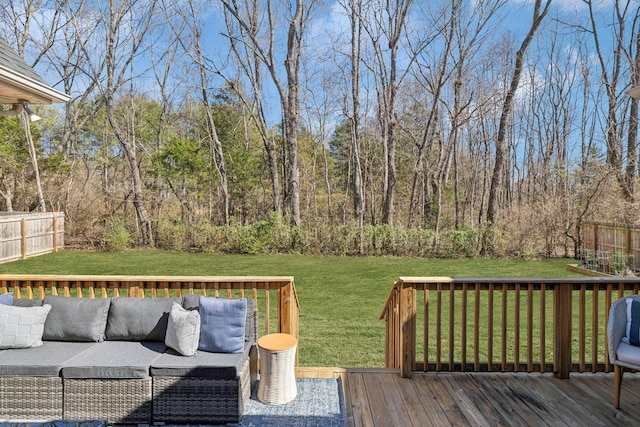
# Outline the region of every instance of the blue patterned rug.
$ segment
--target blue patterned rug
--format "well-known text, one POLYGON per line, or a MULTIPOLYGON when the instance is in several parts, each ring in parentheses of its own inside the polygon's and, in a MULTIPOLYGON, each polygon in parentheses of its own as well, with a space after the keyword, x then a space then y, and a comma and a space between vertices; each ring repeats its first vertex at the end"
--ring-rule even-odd
POLYGON ((297 396, 293 401, 282 405, 267 405, 260 402, 256 396, 257 384, 250 400, 247 404, 239 427, 341 427, 346 426, 346 415, 345 404, 342 386, 340 379, 327 379, 305 378, 296 380, 297 396))
MULTIPOLYGON (((296 379, 297 395, 293 401, 282 405, 267 405, 260 402, 257 398, 257 383, 254 389, 250 400, 246 405, 244 414, 239 424, 229 424, 229 426, 248 427, 342 427, 346 426, 346 409, 341 379, 327 379, 305 378, 303 379, 296 379)), ((40 423, 8 422, 0 422, 0 427, 107 427, 107 423, 103 421, 53 421, 40 423)), ((179 427, 166 425, 162 427, 179 427)))

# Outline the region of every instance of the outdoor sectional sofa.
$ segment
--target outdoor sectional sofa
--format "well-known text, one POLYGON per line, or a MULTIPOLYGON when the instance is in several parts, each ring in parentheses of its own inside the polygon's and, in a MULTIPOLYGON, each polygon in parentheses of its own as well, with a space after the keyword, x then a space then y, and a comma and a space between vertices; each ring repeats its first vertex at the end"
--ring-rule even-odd
POLYGON ((54 296, 48 296, 43 300, 13 299, 8 293, 0 297, 0 339, 0 421, 104 420, 111 424, 148 424, 152 423, 197 424, 215 424, 239 422, 257 376, 257 313, 254 299, 228 299, 187 295, 182 298, 142 298, 120 297, 94 299, 54 296), (13 328, 17 318, 21 325, 16 328, 26 333, 12 340, 13 328))

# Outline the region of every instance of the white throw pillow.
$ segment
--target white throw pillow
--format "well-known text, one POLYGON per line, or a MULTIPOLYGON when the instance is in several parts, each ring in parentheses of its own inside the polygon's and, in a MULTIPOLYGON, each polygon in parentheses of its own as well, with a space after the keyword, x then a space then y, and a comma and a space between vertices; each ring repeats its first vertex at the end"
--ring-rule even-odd
POLYGON ((0 304, 0 349, 23 348, 41 346, 45 320, 51 308, 49 304, 35 307, 31 307, 9 306, 0 304))
POLYGON ((200 316, 197 310, 187 310, 177 303, 173 303, 169 315, 167 329, 165 337, 165 344, 179 353, 185 356, 190 356, 195 355, 199 345, 200 329, 200 316))

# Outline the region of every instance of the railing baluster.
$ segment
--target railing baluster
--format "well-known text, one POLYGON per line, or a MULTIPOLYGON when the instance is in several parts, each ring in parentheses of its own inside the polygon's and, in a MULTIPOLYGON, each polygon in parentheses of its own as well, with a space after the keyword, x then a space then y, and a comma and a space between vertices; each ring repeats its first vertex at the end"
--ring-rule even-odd
POLYGON ((586 339, 586 288, 584 284, 581 284, 579 292, 579 366, 580 372, 584 372, 585 368, 586 339))
POLYGON ((441 363, 442 341, 442 283, 438 282, 437 286, 436 295, 437 300, 436 305, 436 371, 441 371, 441 363))
POLYGON ((488 292, 488 345, 487 354, 488 371, 493 371, 493 363, 494 323, 494 284, 490 283, 488 292))
POLYGON ((423 339, 424 347, 423 351, 424 355, 424 365, 423 370, 426 371, 428 370, 429 356, 428 352, 429 348, 429 288, 426 283, 424 286, 424 295, 423 304, 424 316, 423 325, 424 337, 423 339))
POLYGON ((533 316, 533 299, 534 295, 532 283, 528 283, 527 286, 527 372, 533 372, 533 332, 534 330, 533 325, 534 321, 533 316))
POLYGON ((507 315, 508 311, 507 296, 507 284, 503 282, 502 287, 502 322, 501 326, 502 331, 501 346, 501 364, 503 372, 507 371, 507 323, 508 319, 507 315))
POLYGON ((546 373, 546 327, 547 323, 546 318, 546 284, 542 282, 540 289, 540 321, 539 325, 540 333, 540 373, 546 373))
POLYGON ((474 371, 478 371, 480 368, 480 340, 479 336, 480 326, 480 307, 481 299, 480 284, 476 282, 475 284, 474 305, 474 320, 473 324, 474 332, 474 371))
POLYGON ((449 328, 448 332, 449 346, 449 355, 448 357, 449 371, 454 371, 454 364, 455 360, 454 356, 455 336, 455 321, 454 323, 455 308, 454 307, 455 303, 454 284, 450 282, 449 287, 449 328))
POLYGON ((467 312, 468 308, 467 299, 468 286, 465 281, 462 288, 462 309, 461 330, 462 334, 461 339, 462 352, 461 359, 461 371, 464 372, 465 370, 467 358, 467 312))
MULTIPOLYGON (((599 321, 598 323, 599 303, 599 289, 598 284, 595 284, 593 288, 592 305, 592 322, 591 339, 592 343, 591 354, 591 362, 592 366, 591 371, 595 373, 597 369, 598 355, 598 329, 599 321)), ((608 292, 607 292, 605 298, 609 301, 608 292)))
POLYGON ((520 283, 516 283, 514 291, 514 338, 514 371, 519 373, 520 369, 520 330, 521 326, 520 317, 521 308, 520 299, 520 283))
MULTIPOLYGON (((265 289, 265 334, 269 334, 271 333, 270 328, 270 308, 271 310, 270 303, 270 292, 267 286, 265 289)), ((218 291, 216 288, 216 296, 218 296, 218 291)))

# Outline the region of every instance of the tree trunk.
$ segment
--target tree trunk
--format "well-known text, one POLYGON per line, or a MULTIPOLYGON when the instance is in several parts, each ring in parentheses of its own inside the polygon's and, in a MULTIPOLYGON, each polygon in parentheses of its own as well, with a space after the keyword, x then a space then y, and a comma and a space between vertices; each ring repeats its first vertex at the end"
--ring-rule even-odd
POLYGON ((360 64, 361 58, 362 2, 361 0, 351 0, 351 9, 350 13, 351 23, 351 93, 353 108, 351 120, 351 141, 352 145, 351 150, 351 154, 353 162, 352 178, 353 192, 353 214, 357 224, 361 229, 364 225, 364 218, 365 206, 360 148, 360 64))
MULTIPOLYGON (((629 117, 629 127, 627 145, 627 155, 625 179, 625 184, 623 188, 623 193, 626 199, 633 202, 635 198, 634 187, 637 165, 637 146, 638 124, 638 99, 632 98, 631 103, 629 117)), ((637 86, 640 81, 640 30, 636 37, 636 58, 632 65, 631 87, 637 86)))
POLYGON ((299 185, 299 170, 297 149, 298 145, 299 107, 299 70, 302 45, 302 31, 301 27, 304 9, 302 0, 296 0, 296 9, 293 17, 289 24, 287 43, 287 57, 285 64, 287 79, 287 94, 284 109, 285 135, 288 156, 287 171, 287 204, 290 210, 293 224, 298 227, 301 223, 299 185))
POLYGON ((46 212, 46 206, 43 194, 37 158, 37 154, 30 128, 30 118, 26 110, 23 110, 20 115, 20 119, 22 123, 27 143, 29 153, 32 165, 33 166, 37 192, 38 202, 41 212, 46 212))
POLYGON ((516 54, 515 65, 510 85, 505 97, 503 103, 495 149, 495 161, 490 186, 487 213, 487 221, 490 227, 496 222, 497 218, 498 202, 499 192, 503 186, 504 172, 505 163, 508 155, 507 150, 507 143, 506 139, 513 109, 513 104, 516 91, 518 87, 523 69, 524 59, 527 49, 531 42, 538 28, 548 11, 552 0, 546 0, 543 10, 541 7, 542 0, 535 0, 534 11, 532 24, 525 38, 516 54))
POLYGON ((117 11, 114 0, 108 0, 108 19, 106 26, 105 60, 106 86, 103 90, 103 94, 107 118, 117 140, 122 147, 130 169, 133 197, 133 202, 141 235, 141 243, 145 246, 153 245, 151 222, 145 204, 141 174, 135 147, 135 141, 132 141, 129 134, 122 130, 116 117, 115 110, 116 105, 114 97, 118 88, 124 84, 125 80, 123 72, 116 73, 117 68, 126 69, 126 64, 131 62, 134 58, 147 30, 148 30, 154 4, 143 20, 139 33, 133 32, 132 40, 133 44, 128 56, 124 60, 124 64, 115 57, 118 47, 115 43, 118 38, 118 33, 123 16, 118 13, 126 13, 126 5, 120 5, 122 9, 117 11))

